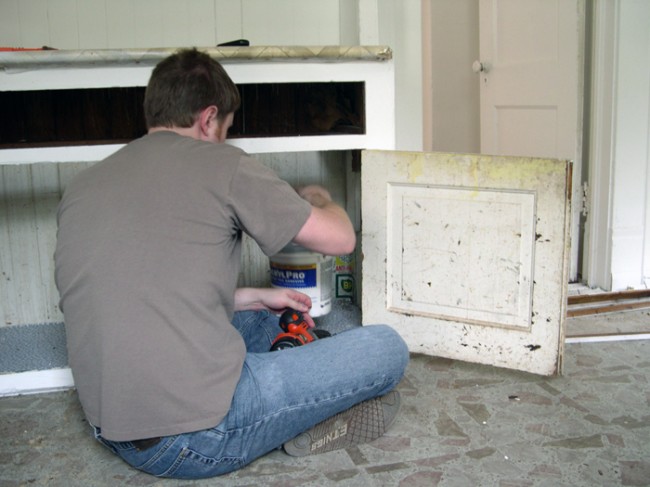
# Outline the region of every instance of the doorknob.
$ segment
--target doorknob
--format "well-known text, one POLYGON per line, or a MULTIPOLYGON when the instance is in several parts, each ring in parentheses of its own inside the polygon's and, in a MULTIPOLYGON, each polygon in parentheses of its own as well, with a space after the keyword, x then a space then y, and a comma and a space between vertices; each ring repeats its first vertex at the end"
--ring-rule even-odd
POLYGON ((478 73, 483 72, 487 73, 489 69, 489 64, 481 62, 477 60, 473 62, 472 67, 473 72, 478 73))

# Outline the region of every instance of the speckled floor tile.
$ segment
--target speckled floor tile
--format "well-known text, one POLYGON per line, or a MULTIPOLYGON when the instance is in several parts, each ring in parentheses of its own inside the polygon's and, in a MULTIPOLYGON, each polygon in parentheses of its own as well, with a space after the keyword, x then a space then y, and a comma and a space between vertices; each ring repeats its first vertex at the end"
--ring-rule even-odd
POLYGON ((139 473, 121 462, 91 438, 74 391, 0 399, 0 487, 41 485, 56 486, 253 486, 257 487, 340 486, 458 487, 475 486, 520 487, 537 486, 650 486, 650 341, 567 344, 564 376, 552 378, 413 354, 404 382, 399 385, 404 406, 392 429, 373 443, 311 457, 292 458, 277 450, 228 476, 195 482, 163 480, 139 473))

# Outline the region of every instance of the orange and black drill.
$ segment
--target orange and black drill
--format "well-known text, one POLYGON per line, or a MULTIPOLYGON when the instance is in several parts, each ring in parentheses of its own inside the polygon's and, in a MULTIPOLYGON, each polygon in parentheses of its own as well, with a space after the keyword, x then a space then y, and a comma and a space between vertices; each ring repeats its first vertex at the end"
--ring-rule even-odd
POLYGON ((287 309, 280 317, 279 324, 283 331, 275 338, 270 350, 275 351, 304 345, 320 338, 330 336, 329 332, 323 330, 309 329, 309 326, 302 312, 291 309, 287 309))

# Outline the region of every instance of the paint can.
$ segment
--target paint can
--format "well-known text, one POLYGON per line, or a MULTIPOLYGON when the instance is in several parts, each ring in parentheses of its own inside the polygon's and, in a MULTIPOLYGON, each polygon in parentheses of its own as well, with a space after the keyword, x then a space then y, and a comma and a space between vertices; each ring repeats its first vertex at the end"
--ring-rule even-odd
POLYGON ((291 242, 277 254, 270 258, 271 285, 276 288, 292 288, 309 296, 313 304, 309 314, 313 317, 323 316, 331 311, 332 297, 333 263, 333 258, 309 250, 291 242))

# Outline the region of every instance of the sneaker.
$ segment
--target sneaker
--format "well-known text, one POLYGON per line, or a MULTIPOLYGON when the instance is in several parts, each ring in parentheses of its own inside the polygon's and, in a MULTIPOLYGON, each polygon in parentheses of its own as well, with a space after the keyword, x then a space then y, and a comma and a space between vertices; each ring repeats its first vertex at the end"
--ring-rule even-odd
POLYGON ((394 390, 385 395, 362 402, 316 425, 306 432, 299 435, 283 445, 286 453, 292 456, 303 456, 331 451, 369 442, 379 438, 393 424, 401 405, 401 399, 398 391, 394 390))

